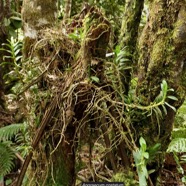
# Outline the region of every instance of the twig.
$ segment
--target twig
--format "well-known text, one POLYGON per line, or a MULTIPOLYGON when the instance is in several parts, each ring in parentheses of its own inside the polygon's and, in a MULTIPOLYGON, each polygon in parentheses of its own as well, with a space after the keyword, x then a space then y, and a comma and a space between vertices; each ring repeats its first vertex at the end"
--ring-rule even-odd
POLYGON ((32 86, 40 81, 45 73, 46 73, 48 69, 47 69, 43 72, 35 79, 30 83, 27 85, 26 84, 26 88, 25 86, 22 91, 17 94, 18 97, 26 91, 32 86))
POLYGON ((148 183, 149 181, 150 186, 154 186, 154 184, 153 184, 151 179, 149 175, 148 179, 148 183))
POLYGON ((49 123, 52 117, 55 113, 55 109, 57 104, 58 97, 55 97, 47 109, 42 119, 40 129, 39 127, 36 133, 36 135, 32 143, 32 148, 33 148, 31 152, 28 155, 25 160, 22 168, 17 181, 16 186, 21 186, 22 184, 22 182, 24 178, 26 171, 31 160, 33 155, 33 151, 37 146, 43 134, 45 128, 47 124, 48 123, 49 123))
POLYGON ((24 160, 20 154, 18 153, 15 154, 16 156, 21 162, 22 164, 24 161, 24 160))

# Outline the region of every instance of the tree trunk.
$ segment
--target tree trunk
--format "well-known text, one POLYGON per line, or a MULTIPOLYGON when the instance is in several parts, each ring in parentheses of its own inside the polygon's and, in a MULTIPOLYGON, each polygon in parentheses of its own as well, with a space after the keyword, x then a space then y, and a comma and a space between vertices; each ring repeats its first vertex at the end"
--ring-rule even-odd
MULTIPOLYGON (((57 18, 57 1, 49 0, 33 0, 35 1, 23 0, 22 12, 23 28, 24 33, 23 54, 23 58, 26 60, 34 61, 34 63, 43 62, 39 57, 37 52, 34 48, 36 44, 37 40, 41 39, 41 35, 42 30, 46 28, 50 28, 55 25, 57 18)), ((51 118, 44 118, 41 122, 39 127, 37 131, 31 131, 34 133, 38 132, 32 136, 33 140, 32 139, 32 144, 33 152, 30 152, 26 158, 20 174, 18 180, 17 185, 21 185, 28 166, 31 160, 31 164, 29 168, 29 175, 28 173, 29 182, 33 182, 33 185, 41 184, 44 180, 44 185, 48 180, 50 183, 50 177, 52 176, 56 177, 60 171, 58 171, 56 164, 57 161, 59 163, 58 159, 55 156, 54 159, 55 170, 54 175, 48 173, 47 171, 51 171, 51 167, 48 168, 47 159, 47 155, 43 152, 43 148, 38 150, 38 144, 39 144, 47 123, 49 123, 51 118)), ((45 115, 49 114, 49 111, 54 112, 54 107, 55 109, 56 104, 52 105, 55 100, 53 100, 52 104, 47 108, 45 115)), ((33 121, 28 122, 34 127, 30 130, 36 129, 35 122, 33 121)), ((22 92, 23 94, 29 87, 22 92)), ((59 170, 61 170, 61 166, 59 166, 59 170)))
MULTIPOLYGON (((8 0, 7 1, 1 0, 0 3, 0 21, 1 25, 0 30, 0 48, 1 48, 3 43, 7 43, 8 35, 8 31, 5 25, 4 25, 6 18, 7 20, 10 16, 10 11, 11 13, 10 6, 10 1, 8 0)), ((5 108, 4 91, 4 84, 3 77, 7 72, 6 68, 0 66, 0 97, 0 109, 3 108, 5 108)), ((3 56, 4 56, 6 52, 1 50, 0 51, 0 64, 4 61, 3 56)))
POLYGON ((64 19, 65 21, 70 18, 71 12, 72 0, 65 0, 65 4, 64 15, 64 19))
MULTIPOLYGON (((120 43, 119 43, 122 49, 124 49, 126 52, 126 56, 123 56, 128 59, 128 60, 125 65, 127 67, 129 67, 133 66, 135 61, 136 61, 135 57, 136 45, 138 36, 139 26, 141 18, 141 16, 144 4, 144 0, 133 0, 129 1, 126 1, 125 5, 125 9, 124 18, 122 22, 122 25, 120 37, 120 43)), ((124 85, 125 89, 125 93, 127 96, 129 89, 131 77, 131 69, 124 69, 121 73, 122 81, 124 85)))
MULTIPOLYGON (((144 4, 144 0, 132 0, 130 1, 126 1, 125 4, 124 19, 123 17, 122 26, 120 32, 120 36, 119 38, 121 50, 125 50, 125 55, 122 57, 128 60, 124 62, 123 68, 121 68, 120 72, 121 80, 123 85, 124 91, 124 95, 128 96, 130 86, 132 71, 131 69, 135 67, 137 59, 136 58, 136 54, 137 54, 136 50, 136 46, 138 37, 139 27, 140 22, 144 4)), ((121 142, 118 147, 119 153, 121 157, 123 166, 127 169, 131 168, 130 166, 130 162, 127 156, 127 149, 125 141, 121 141, 121 142)), ((121 133, 119 132, 116 126, 115 131, 117 137, 117 133, 121 133)), ((112 111, 115 118, 119 114, 117 114, 112 111)), ((125 131, 125 126, 123 130, 125 131)))
POLYGON ((24 35, 24 47, 23 54, 25 59, 27 59, 33 51, 31 50, 33 50, 32 46, 34 42, 39 36, 39 32, 42 28, 51 27, 53 26, 57 19, 57 1, 47 0, 48 1, 42 0, 35 0, 33 1, 25 0, 23 1, 22 12, 23 25, 24 35))
MULTIPOLYGON (((149 105, 153 102, 160 92, 160 85, 162 80, 166 80, 169 88, 173 88, 175 92, 168 92, 168 95, 172 94, 179 99, 177 101, 166 98, 166 101, 171 105, 177 109, 181 106, 185 97, 185 93, 186 87, 185 80, 186 40, 186 25, 185 21, 186 11, 186 5, 184 0, 167 1, 161 0, 153 0, 150 4, 150 12, 148 20, 139 41, 139 61, 138 65, 139 69, 138 74, 137 94, 142 105, 149 105)), ((167 114, 164 113, 162 108, 159 109, 163 116, 158 118, 159 122, 157 120, 157 115, 153 112, 151 117, 148 118, 137 125, 136 129, 146 140, 149 146, 153 145, 159 142, 162 144, 161 148, 162 152, 165 152, 169 143, 174 121, 175 113, 172 108, 166 105, 167 114)), ((152 167, 156 169, 162 165, 161 158, 155 163, 157 167, 152 167)))

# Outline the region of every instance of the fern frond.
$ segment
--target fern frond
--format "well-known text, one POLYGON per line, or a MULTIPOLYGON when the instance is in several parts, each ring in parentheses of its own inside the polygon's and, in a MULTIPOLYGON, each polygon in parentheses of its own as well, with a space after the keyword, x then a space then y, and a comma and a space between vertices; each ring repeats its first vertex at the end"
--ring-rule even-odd
POLYGON ((0 177, 3 176, 4 176, 8 173, 10 172, 14 165, 13 160, 15 158, 15 154, 12 150, 8 145, 4 143, 0 143, 0 177))
POLYGON ((12 136, 13 137, 22 130, 26 129, 25 128, 25 125, 22 123, 18 124, 13 124, 0 128, 0 141, 6 141, 11 140, 12 136))
POLYGON ((182 152, 186 152, 186 138, 176 138, 174 139, 173 139, 169 145, 167 152, 176 152, 181 153, 182 152))

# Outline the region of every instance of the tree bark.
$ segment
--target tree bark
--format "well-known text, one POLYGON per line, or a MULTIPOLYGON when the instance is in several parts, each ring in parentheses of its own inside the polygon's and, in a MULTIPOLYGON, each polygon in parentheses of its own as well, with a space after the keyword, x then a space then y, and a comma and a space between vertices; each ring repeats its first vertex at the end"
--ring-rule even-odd
POLYGON ((23 27, 24 35, 24 39, 23 54, 25 59, 27 59, 30 54, 31 52, 32 54, 32 46, 34 42, 39 36, 39 31, 44 28, 54 26, 55 23, 57 19, 57 1, 47 0, 34 0, 32 1, 26 0, 23 1, 22 12, 23 27))
MULTIPOLYGON (((125 9, 124 18, 122 22, 121 32, 119 40, 120 42, 121 49, 124 49, 126 52, 126 56, 123 56, 128 59, 128 60, 125 65, 126 67, 133 66, 135 61, 136 61, 135 56, 136 52, 136 45, 138 36, 139 26, 141 18, 141 16, 144 4, 144 0, 131 0, 125 2, 125 9)), ((125 88, 125 93, 127 96, 129 89, 131 77, 131 69, 125 69, 121 71, 121 73, 122 81, 125 88)))
MULTIPOLYGON (((46 28, 50 28, 55 25, 57 18, 57 1, 49 0, 32 0, 34 1, 25 0, 23 1, 22 12, 22 16, 24 36, 23 49, 23 58, 26 60, 31 59, 32 61, 33 57, 37 63, 39 61, 42 63, 38 57, 37 52, 33 51, 37 40, 39 40, 41 31, 46 28)), ((46 158, 44 154, 43 156, 43 151, 37 152, 36 153, 36 148, 38 151, 38 145, 40 142, 46 126, 49 122, 50 121, 46 121, 45 114, 44 115, 41 122, 41 126, 38 128, 36 136, 32 136, 33 138, 32 146, 33 150, 28 155, 22 168, 21 173, 18 180, 17 185, 22 185, 22 181, 29 165, 29 164, 31 160, 31 165, 29 168, 29 181, 33 180, 33 185, 37 185, 37 183, 42 183, 44 179, 42 175, 45 175, 45 179, 47 179, 47 171, 46 169, 47 159, 45 159, 45 163, 42 162, 44 158, 46 158), (40 175, 36 174, 35 175, 36 168, 40 167, 40 175)), ((47 108, 46 109, 46 113, 48 113, 47 108)), ((49 174, 49 177, 51 177, 51 174, 49 174)), ((47 60, 50 61, 51 59, 47 60)), ((37 83, 36 81, 34 84, 37 83)), ((28 88, 24 91, 26 91, 29 87, 28 88)), ((47 119, 50 120, 51 118, 47 119)), ((45 61, 46 63, 46 58, 45 61)), ((40 77, 39 80, 41 79, 40 77)), ((52 105, 52 100, 51 103, 52 105)), ((55 106, 56 108, 56 103, 55 106)))
MULTIPOLYGON (((138 76, 137 94, 142 105, 148 105, 153 102, 160 92, 160 85, 163 79, 167 81, 169 87, 174 89, 173 95, 178 98, 178 101, 167 99, 165 100, 177 109, 181 106, 185 98, 186 85, 184 80, 185 78, 186 42, 186 24, 184 20, 186 13, 186 5, 184 0, 167 1, 161 0, 154 0, 150 2, 150 12, 148 20, 139 41, 139 49, 138 76)), ((142 135, 150 146, 159 142, 162 144, 161 151, 165 152, 169 143, 174 121, 175 113, 171 108, 166 106, 167 114, 164 114, 162 108, 161 110, 163 117, 158 119, 160 120, 159 125, 153 112, 151 117, 149 117, 137 125, 136 129, 140 135, 142 135)), ((161 167, 162 163, 160 159, 156 163, 155 170, 158 166, 161 167)))
POLYGON ((64 15, 64 19, 65 21, 70 18, 71 12, 72 0, 65 0, 65 4, 64 15))
MULTIPOLYGON (((10 17, 10 11, 11 13, 10 6, 10 2, 9 0, 5 1, 1 0, 0 3, 0 21, 1 25, 0 30, 0 48, 1 48, 3 43, 6 43, 9 36, 8 33, 8 31, 4 23, 6 22, 4 21, 10 17)), ((0 98, 0 109, 3 108, 3 109, 5 108, 4 91, 5 91, 4 86, 3 76, 7 73, 7 68, 0 66, 0 98)), ((7 53, 4 51, 0 50, 0 64, 4 61, 3 56, 7 53)))

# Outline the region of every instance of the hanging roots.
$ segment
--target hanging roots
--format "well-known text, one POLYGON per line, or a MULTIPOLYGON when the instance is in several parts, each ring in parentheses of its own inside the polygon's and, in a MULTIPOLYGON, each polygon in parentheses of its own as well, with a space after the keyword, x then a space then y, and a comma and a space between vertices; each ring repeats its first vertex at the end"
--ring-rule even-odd
MULTIPOLYGON (((28 120, 34 139, 31 146, 35 149, 32 162, 36 160, 35 174, 34 176, 46 178, 49 173, 53 174, 53 165, 52 157, 55 157, 57 153, 61 153, 67 157, 67 163, 71 164, 76 160, 76 164, 85 164, 81 168, 78 174, 79 179, 84 181, 98 178, 107 181, 111 178, 113 173, 118 169, 118 155, 122 159, 122 163, 126 165, 130 163, 123 154, 118 154, 118 148, 124 148, 123 151, 127 148, 132 151, 135 145, 128 123, 128 119, 124 112, 126 108, 123 103, 124 100, 118 100, 118 92, 113 89, 113 85, 109 79, 106 70, 113 66, 109 63, 105 62, 105 58, 110 32, 110 24, 98 10, 94 8, 90 8, 85 14, 81 13, 81 19, 76 19, 70 24, 66 25, 66 30, 64 33, 61 28, 53 29, 46 29, 41 31, 40 37, 37 42, 33 45, 32 52, 32 56, 28 63, 33 65, 33 69, 34 76, 21 92, 19 95, 24 95, 27 105, 26 107, 29 114, 28 120), (111 164, 111 168, 104 162, 108 160, 111 164), (107 177, 100 174, 103 169, 107 177), (45 142, 40 138, 44 135, 45 142), (76 31, 79 37, 75 37, 76 31), (47 175, 45 171, 39 171, 47 169, 47 175), (42 156, 37 156, 39 152, 42 156), (81 29, 81 35, 78 33, 81 29), (117 156, 113 155, 115 151, 117 156)), ((73 166, 68 168, 73 170, 73 166)))

